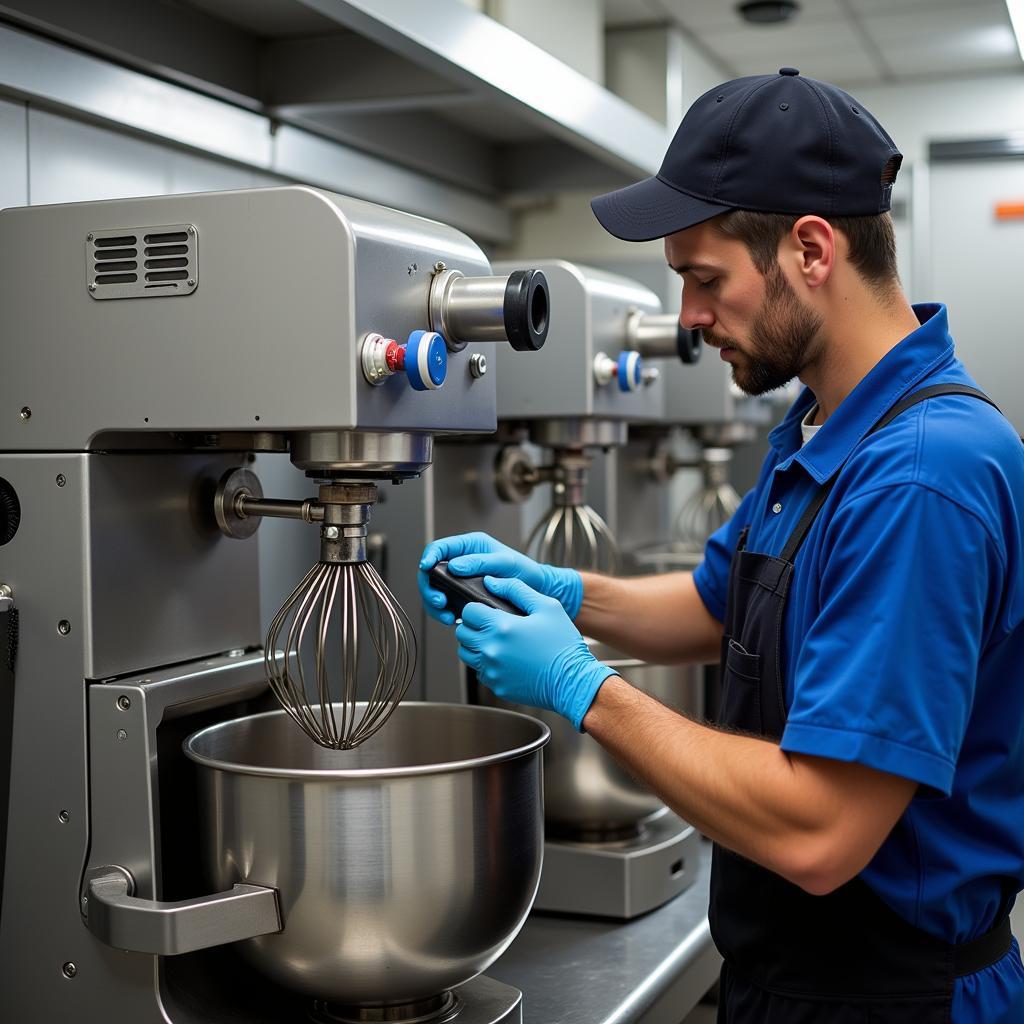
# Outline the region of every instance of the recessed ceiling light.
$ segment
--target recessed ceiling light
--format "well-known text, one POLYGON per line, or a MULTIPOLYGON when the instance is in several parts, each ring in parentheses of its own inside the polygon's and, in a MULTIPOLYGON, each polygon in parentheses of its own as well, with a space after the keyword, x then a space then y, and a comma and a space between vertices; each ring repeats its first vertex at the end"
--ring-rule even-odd
POLYGON ((761 25, 776 24, 790 20, 799 10, 799 5, 793 0, 745 0, 737 5, 736 9, 743 19, 749 23, 761 25))

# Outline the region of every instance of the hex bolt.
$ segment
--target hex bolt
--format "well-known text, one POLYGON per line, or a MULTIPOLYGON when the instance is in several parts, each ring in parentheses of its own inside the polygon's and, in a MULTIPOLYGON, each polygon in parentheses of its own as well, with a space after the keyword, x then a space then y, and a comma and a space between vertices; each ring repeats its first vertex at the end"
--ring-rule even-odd
POLYGON ((65 824, 70 820, 70 813, 67 809, 63 809, 59 812, 58 819, 60 823, 65 824))
POLYGON ((22 420, 26 421, 30 419, 32 415, 32 411, 30 407, 26 406, 21 408, 19 415, 22 420))
POLYGON ((72 979, 77 976, 78 970, 77 965, 71 961, 63 963, 62 972, 66 978, 72 979))
POLYGON ((469 366, 471 375, 474 379, 478 379, 485 375, 487 371, 487 364, 485 355, 481 353, 476 353, 471 356, 469 366))
POLYGON ((67 636, 72 631, 71 623, 65 619, 58 622, 57 628, 60 635, 67 636))
POLYGON ((120 695, 117 699, 116 703, 119 710, 124 711, 128 711, 132 705, 129 697, 125 695, 120 695))
POLYGON ((67 477, 63 474, 58 474, 56 478, 56 485, 61 488, 65 486, 67 482, 67 477))
POLYGON ((119 729, 116 734, 117 741, 125 741, 127 738, 127 732, 123 729, 119 729))

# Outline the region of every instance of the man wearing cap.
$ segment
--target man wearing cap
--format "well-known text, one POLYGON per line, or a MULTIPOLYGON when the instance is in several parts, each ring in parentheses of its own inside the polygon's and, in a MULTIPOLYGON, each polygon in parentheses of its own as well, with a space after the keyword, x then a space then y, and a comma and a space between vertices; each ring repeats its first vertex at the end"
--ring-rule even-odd
MULTIPOLYGON (((709 920, 723 960, 719 1020, 733 1024, 1007 1024, 1024 1021, 1024 967, 1007 918, 1024 876, 1024 445, 956 359, 942 304, 909 306, 897 278, 889 199, 902 156, 875 118, 845 92, 784 67, 778 74, 732 80, 698 98, 680 125, 657 176, 592 202, 602 226, 627 241, 665 238, 666 257, 683 281, 682 323, 720 351, 740 388, 759 395, 798 377, 806 387, 775 431, 757 483, 729 522, 711 537, 695 573, 622 580, 539 564, 480 533, 447 538, 426 547, 420 568, 449 557, 451 572, 486 576, 487 588, 526 611, 522 618, 479 604, 468 604, 456 632, 460 658, 502 698, 559 711, 598 740, 677 811, 715 841, 709 920), (658 704, 591 656, 579 631, 653 663, 721 660, 720 711, 714 724, 695 723, 658 704)), ((453 618, 421 572, 425 607, 444 622, 453 618)))

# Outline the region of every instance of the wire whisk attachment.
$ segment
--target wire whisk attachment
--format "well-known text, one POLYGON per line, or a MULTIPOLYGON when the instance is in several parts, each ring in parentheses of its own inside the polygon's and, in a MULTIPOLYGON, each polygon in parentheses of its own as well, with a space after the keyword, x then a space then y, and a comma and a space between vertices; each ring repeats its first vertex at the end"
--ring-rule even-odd
POLYGON ((373 566, 366 559, 366 535, 371 507, 376 500, 375 484, 337 484, 320 486, 320 504, 323 508, 320 557, 281 607, 268 630, 265 649, 266 674, 272 690, 285 711, 317 744, 334 749, 349 749, 366 741, 383 726, 409 689, 417 662, 417 643, 411 621, 373 566), (359 679, 373 677, 365 704, 358 698, 359 679))
POLYGON ((526 543, 526 552, 541 562, 582 570, 614 574, 618 572, 620 560, 618 545, 607 523, 585 500, 587 474, 592 460, 588 455, 573 450, 556 450, 555 455, 552 507, 533 528, 526 543))
POLYGON ((686 547, 702 551, 707 540, 713 533, 732 518, 740 503, 740 497, 729 481, 729 467, 732 460, 732 452, 729 448, 709 447, 702 450, 700 464, 703 479, 702 484, 684 503, 677 514, 674 525, 675 538, 686 547))

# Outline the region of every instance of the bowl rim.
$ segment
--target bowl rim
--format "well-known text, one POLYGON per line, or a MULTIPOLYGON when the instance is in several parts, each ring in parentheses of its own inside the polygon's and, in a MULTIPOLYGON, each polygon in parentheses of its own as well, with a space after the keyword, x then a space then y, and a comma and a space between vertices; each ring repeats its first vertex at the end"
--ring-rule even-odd
POLYGON ((495 714, 526 720, 538 728, 538 735, 533 739, 516 747, 479 757, 435 762, 429 764, 371 768, 341 768, 335 769, 279 768, 229 761, 210 756, 194 749, 194 744, 210 733, 224 730, 241 722, 272 717, 288 717, 284 708, 242 716, 211 724, 190 734, 181 744, 185 756, 198 765, 232 774, 311 781, 368 781, 455 773, 502 763, 539 752, 550 739, 551 731, 545 723, 531 715, 508 709, 449 702, 419 701, 403 701, 398 708, 446 708, 458 714, 472 713, 495 714))

